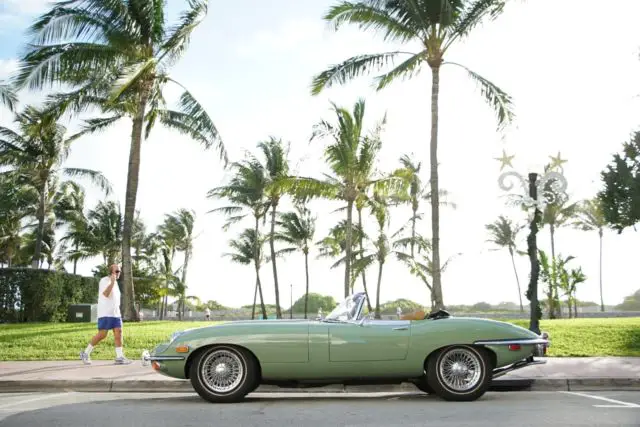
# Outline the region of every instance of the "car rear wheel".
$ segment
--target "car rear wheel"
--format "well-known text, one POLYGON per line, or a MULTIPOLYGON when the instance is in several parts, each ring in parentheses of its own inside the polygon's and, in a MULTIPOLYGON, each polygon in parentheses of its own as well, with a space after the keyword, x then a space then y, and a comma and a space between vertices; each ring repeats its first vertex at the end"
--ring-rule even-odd
POLYGON ((207 349, 198 354, 190 367, 190 377, 192 385, 197 393, 207 401, 215 403, 229 403, 241 401, 248 393, 254 390, 257 382, 258 367, 254 359, 246 350, 228 346, 216 346, 207 349))
POLYGON ((428 361, 427 378, 427 383, 439 397, 449 401, 472 401, 477 399, 485 393, 490 386, 492 368, 489 356, 484 350, 468 346, 452 346, 440 350, 431 356, 428 361))

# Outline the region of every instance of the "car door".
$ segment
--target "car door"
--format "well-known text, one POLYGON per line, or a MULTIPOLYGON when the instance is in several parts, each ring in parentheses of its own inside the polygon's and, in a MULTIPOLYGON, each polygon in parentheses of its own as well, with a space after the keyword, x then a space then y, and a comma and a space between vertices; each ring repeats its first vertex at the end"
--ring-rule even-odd
POLYGON ((329 326, 329 362, 385 361, 405 360, 409 346, 411 322, 402 320, 365 320, 362 324, 350 322, 346 323, 334 323, 329 326))

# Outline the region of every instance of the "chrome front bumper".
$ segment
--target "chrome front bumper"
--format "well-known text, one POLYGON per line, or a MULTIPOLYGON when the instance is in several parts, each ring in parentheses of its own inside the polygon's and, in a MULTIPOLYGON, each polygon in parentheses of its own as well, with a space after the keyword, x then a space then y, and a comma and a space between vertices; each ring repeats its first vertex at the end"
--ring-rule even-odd
POLYGON ((152 356, 148 350, 143 350, 141 354, 141 362, 142 366, 148 366, 154 361, 165 361, 184 360, 186 356, 152 356))
POLYGON ((545 356, 548 348, 551 345, 548 332, 543 332, 536 338, 511 339, 485 340, 479 340, 474 342, 474 345, 490 345, 494 346, 501 345, 511 346, 524 345, 534 345, 534 351, 533 356, 540 357, 545 356))

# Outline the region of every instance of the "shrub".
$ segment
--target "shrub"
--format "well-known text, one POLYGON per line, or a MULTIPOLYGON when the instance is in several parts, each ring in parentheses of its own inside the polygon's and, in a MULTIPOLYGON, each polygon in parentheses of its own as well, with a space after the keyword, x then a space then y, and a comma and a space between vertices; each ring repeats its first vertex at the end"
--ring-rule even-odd
POLYGON ((87 277, 56 271, 26 268, 1 268, 0 273, 0 321, 17 322, 57 322, 66 320, 69 304, 89 303, 93 304, 97 302, 98 279, 91 277, 87 277))

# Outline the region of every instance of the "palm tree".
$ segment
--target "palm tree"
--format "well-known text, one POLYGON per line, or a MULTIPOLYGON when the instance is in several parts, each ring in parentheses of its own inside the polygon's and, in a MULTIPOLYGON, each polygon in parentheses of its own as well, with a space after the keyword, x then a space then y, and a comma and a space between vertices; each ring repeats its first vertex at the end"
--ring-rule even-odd
MULTIPOLYGON (((229 184, 212 189, 207 194, 207 198, 222 199, 227 199, 232 205, 214 209, 210 212, 221 212, 229 217, 222 230, 227 230, 230 226, 244 219, 250 212, 253 216, 254 220, 253 240, 249 240, 256 245, 253 250, 254 255, 253 259, 257 277, 256 285, 261 297, 261 304, 263 304, 261 283, 258 272, 261 262, 261 247, 258 247, 260 233, 259 226, 260 220, 264 219, 271 203, 266 197, 266 187, 268 179, 264 168, 258 160, 251 159, 235 162, 230 166, 235 172, 231 179, 229 184)), ((247 239, 250 237, 246 233, 242 236, 247 239)), ((264 314, 266 319, 266 310, 264 314)))
MULTIPOLYGON (((555 233, 557 229, 566 225, 574 218, 578 207, 578 203, 569 203, 566 198, 562 198, 547 205, 542 213, 542 224, 549 225, 551 248, 551 256, 554 260, 556 253, 555 240, 555 233)), ((549 308, 551 318, 556 318, 556 311, 560 311, 559 303, 557 275, 552 275, 550 307, 549 308)))
MULTIPOLYGON (((254 229, 247 228, 237 238, 230 241, 229 244, 234 251, 222 255, 230 258, 234 262, 247 265, 254 263, 256 275, 256 284, 255 293, 259 292, 260 296, 260 302, 263 319, 267 319, 267 315, 263 297, 259 271, 264 260, 262 249, 265 240, 263 236, 254 229)), ((252 315, 252 321, 255 315, 256 296, 254 293, 254 301, 252 315)))
POLYGON ((351 280, 352 249, 353 207, 357 199, 370 188, 376 185, 386 185, 398 179, 391 177, 387 177, 375 179, 373 175, 373 168, 375 160, 381 146, 380 134, 386 118, 381 121, 369 135, 363 135, 363 124, 365 109, 365 100, 359 99, 355 104, 352 112, 333 103, 332 107, 337 119, 337 124, 332 124, 324 120, 315 126, 312 140, 319 137, 328 137, 333 141, 325 149, 325 158, 333 174, 325 176, 323 180, 307 177, 294 177, 282 180, 281 186, 287 191, 299 197, 320 197, 332 200, 341 200, 347 203, 344 288, 345 297, 349 295, 351 280))
POLYGON ((364 256, 364 254, 356 261, 354 266, 357 273, 356 274, 360 273, 364 274, 366 268, 376 262, 378 263, 378 272, 376 292, 375 319, 380 319, 380 296, 383 268, 389 254, 391 250, 388 236, 386 234, 386 229, 389 224, 390 218, 388 197, 381 192, 375 191, 368 203, 371 213, 376 219, 378 227, 378 237, 373 243, 375 250, 371 254, 364 256))
POLYGON ((286 151, 281 140, 272 137, 268 140, 259 142, 258 147, 265 159, 265 164, 266 176, 268 180, 266 191, 266 196, 269 201, 271 209, 271 228, 269 236, 269 242, 271 254, 271 260, 273 272, 275 293, 276 315, 278 319, 282 318, 279 296, 279 287, 276 260, 276 253, 274 244, 276 220, 276 211, 282 195, 282 191, 279 184, 289 173, 289 168, 286 151))
POLYGON ((111 201, 100 201, 94 208, 88 211, 85 224, 79 223, 71 227, 63 239, 63 241, 71 241, 78 247, 70 254, 74 260, 85 259, 100 255, 102 258, 103 265, 107 266, 116 263, 121 259, 123 220, 120 206, 117 202, 111 201))
POLYGON ((279 253, 288 253, 296 251, 302 251, 305 261, 305 281, 306 285, 305 298, 304 318, 307 318, 309 287, 309 269, 308 258, 310 249, 309 244, 314 239, 316 217, 312 216, 310 211, 302 201, 296 201, 295 206, 295 211, 280 213, 277 224, 280 228, 279 232, 274 235, 276 239, 285 243, 290 246, 280 250, 279 253))
POLYGON ((77 168, 66 168, 62 167, 69 154, 70 146, 82 133, 66 137, 66 128, 55 121, 56 117, 47 113, 44 109, 28 106, 20 113, 16 114, 15 121, 20 129, 18 133, 8 128, 0 126, 0 166, 8 166, 12 169, 8 173, 21 177, 37 191, 39 199, 36 217, 39 221, 35 237, 35 245, 32 263, 32 268, 37 268, 39 264, 45 225, 45 216, 48 209, 47 203, 47 194, 55 194, 55 185, 58 181, 57 176, 61 174, 72 178, 78 176, 89 178, 103 190, 108 195, 111 191, 109 181, 100 173, 93 170, 77 168))
POLYGON ((520 224, 514 225, 511 220, 501 215, 494 223, 484 226, 492 237, 487 241, 496 244, 497 248, 492 250, 507 249, 510 255, 514 272, 516 279, 521 312, 525 312, 522 301, 522 296, 519 279, 515 263, 514 254, 517 250, 517 244, 516 242, 518 234, 525 226, 520 224))
POLYGON ((333 23, 336 30, 344 23, 356 24, 365 31, 371 29, 384 33, 384 39, 393 42, 419 44, 422 49, 418 52, 396 51, 355 56, 331 67, 314 77, 312 85, 312 94, 317 95, 324 89, 336 84, 343 84, 372 70, 380 70, 399 56, 409 56, 396 67, 377 78, 377 90, 381 90, 394 81, 417 75, 426 62, 430 69, 432 78, 431 93, 430 172, 431 195, 432 254, 434 270, 433 287, 438 307, 443 307, 441 284, 439 213, 439 190, 437 150, 438 146, 438 104, 440 84, 440 68, 445 65, 460 67, 479 85, 481 94, 496 112, 499 130, 514 118, 510 96, 493 83, 461 64, 444 61, 445 53, 457 42, 462 40, 487 17, 496 18, 502 11, 506 0, 362 0, 357 2, 342 1, 327 12, 324 19, 333 23))
MULTIPOLYGON (((409 186, 409 192, 399 193, 391 197, 396 202, 404 202, 411 205, 412 215, 410 219, 411 225, 411 256, 413 256, 416 242, 416 225, 417 221, 422 219, 422 213, 419 211, 421 199, 431 203, 431 193, 426 185, 424 185, 420 177, 422 162, 415 162, 409 155, 404 155, 399 159, 402 167, 394 171, 393 174, 405 180, 409 186)), ((450 193, 444 189, 439 189, 439 195, 438 200, 441 206, 447 206, 456 209, 457 205, 453 202, 449 202, 445 199, 450 193)))
POLYGON ((57 216, 68 226, 68 234, 60 240, 64 245, 68 239, 73 246, 72 250, 66 252, 66 259, 73 262, 73 274, 77 273, 77 264, 81 257, 79 250, 81 242, 73 237, 80 235, 86 230, 88 221, 84 214, 85 202, 85 193, 82 187, 72 181, 67 181, 61 184, 60 192, 62 196, 60 203, 56 207, 58 212, 57 216))
POLYGON ((195 211, 184 209, 180 209, 173 213, 165 216, 165 222, 163 223, 161 231, 175 244, 175 249, 184 253, 184 261, 181 270, 181 275, 179 287, 183 292, 179 294, 180 298, 179 306, 179 318, 181 319, 184 313, 186 293, 187 286, 186 283, 188 267, 193 248, 193 233, 195 221, 195 211))
POLYGON ((599 239, 599 280, 601 303, 601 312, 605 311, 603 296, 602 269, 603 253, 603 233, 606 223, 600 199, 596 198, 582 201, 579 206, 576 212, 576 218, 572 224, 572 226, 583 231, 598 231, 599 239))
POLYGON ((181 14, 177 25, 170 27, 166 24, 167 3, 162 1, 80 0, 69 0, 54 5, 49 11, 36 20, 30 29, 33 39, 21 61, 21 66, 14 80, 15 87, 40 90, 49 85, 60 84, 74 88, 69 93, 51 96, 51 110, 61 114, 66 111, 82 111, 90 106, 98 107, 107 116, 86 121, 85 132, 99 131, 126 117, 132 120, 132 127, 124 215, 123 242, 124 318, 138 319, 134 298, 131 255, 131 243, 141 160, 141 140, 148 137, 157 121, 202 143, 207 149, 215 145, 226 166, 227 155, 217 130, 208 114, 187 89, 170 77, 168 71, 186 50, 191 35, 207 14, 208 0, 188 0, 189 8, 181 14), (171 82, 183 89, 176 110, 168 109, 163 95, 164 87, 171 82))

